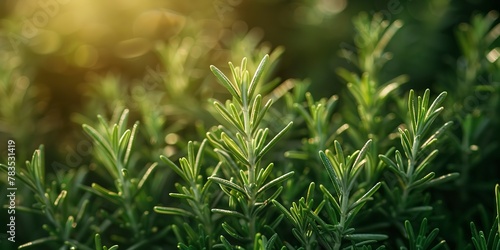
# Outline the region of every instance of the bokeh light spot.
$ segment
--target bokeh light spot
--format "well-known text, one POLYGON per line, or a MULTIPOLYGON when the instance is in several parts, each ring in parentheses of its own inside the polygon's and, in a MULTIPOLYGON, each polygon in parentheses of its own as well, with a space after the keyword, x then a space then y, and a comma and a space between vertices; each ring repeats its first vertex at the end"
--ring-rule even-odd
POLYGON ((165 138, 165 142, 170 145, 175 145, 179 140, 179 135, 175 133, 169 133, 165 138))
POLYGON ((55 32, 51 31, 43 30, 39 30, 35 36, 31 39, 29 41, 29 46, 32 50, 34 52, 38 54, 50 54, 56 51, 60 48, 61 44, 61 40, 60 35, 55 32))
POLYGON ((74 62, 77 66, 89 68, 95 65, 97 62, 99 56, 98 52, 93 46, 87 45, 82 45, 75 51, 74 56, 74 62))
POLYGON ((165 39, 173 36, 179 33, 179 32, 184 26, 185 22, 185 18, 181 15, 169 10, 151 10, 143 13, 138 16, 135 20, 133 26, 133 33, 137 36, 153 39, 165 39))
POLYGON ((53 21, 51 25, 55 31, 56 31, 61 34, 66 35, 71 34, 75 32, 82 27, 82 25, 84 21, 72 12, 63 12, 65 13, 60 13, 54 17, 53 16, 53 21))
POLYGON ((151 43, 149 40, 142 38, 132 38, 134 39, 125 40, 118 43, 115 48, 115 55, 121 58, 133 58, 141 56, 148 52, 151 48, 151 43))
POLYGON ((347 5, 347 1, 345 0, 319 0, 317 7, 320 11, 326 14, 336 14, 341 12, 345 9, 347 5))

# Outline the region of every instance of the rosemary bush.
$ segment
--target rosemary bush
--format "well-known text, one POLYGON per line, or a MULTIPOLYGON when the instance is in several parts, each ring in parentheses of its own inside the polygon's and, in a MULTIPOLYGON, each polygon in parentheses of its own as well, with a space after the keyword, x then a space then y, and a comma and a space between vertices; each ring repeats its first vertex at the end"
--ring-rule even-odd
MULTIPOLYGON (((309 88, 316 83, 306 79, 278 79, 275 70, 285 50, 262 44, 254 29, 231 38, 226 56, 214 56, 216 45, 192 39, 187 31, 153 48, 162 65, 145 71, 143 78, 131 81, 111 73, 90 78, 86 106, 71 118, 81 125, 80 145, 87 145, 87 155, 73 167, 46 160, 47 146, 39 146, 25 164, 16 161, 16 177, 26 189, 18 192, 17 210, 19 234, 29 226, 35 233, 18 237, 27 242, 1 245, 3 249, 18 248, 49 249, 297 249, 498 249, 500 245, 500 189, 493 160, 498 149, 499 82, 498 13, 491 12, 484 16, 476 14, 469 24, 461 24, 456 31, 461 57, 456 67, 440 76, 441 81, 432 88, 414 89, 405 86, 410 79, 407 75, 388 76, 386 66, 392 62, 391 42, 406 25, 400 20, 388 21, 380 14, 361 13, 352 20, 355 28, 354 50, 342 49, 338 54, 350 64, 335 71, 346 85, 333 95, 317 98, 309 88), (467 106, 468 92, 480 99, 474 107, 467 106), (230 61, 227 68, 222 66, 221 59, 230 61)), ((22 126, 15 131, 15 110, 32 110, 35 92, 17 64, 10 68, 0 67, 0 98, 10 101, 0 109, 2 115, 1 132, 19 141, 19 159, 26 158, 32 128, 22 126)), ((13 169, 7 160, 1 158, 2 182, 13 169)), ((37 112, 26 112, 23 119, 43 123, 37 112)), ((192 22, 184 29, 193 32, 202 29, 202 25, 192 22)))

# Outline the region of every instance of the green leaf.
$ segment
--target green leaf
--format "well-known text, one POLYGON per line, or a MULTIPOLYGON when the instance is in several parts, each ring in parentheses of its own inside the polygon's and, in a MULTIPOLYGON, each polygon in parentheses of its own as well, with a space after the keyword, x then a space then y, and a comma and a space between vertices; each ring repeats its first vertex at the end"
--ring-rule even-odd
MULTIPOLYGON (((320 185, 320 190, 323 192, 330 203, 333 204, 335 209, 337 213, 340 213, 341 208, 339 203, 327 189, 322 185, 320 185)), ((338 194, 340 194, 339 192, 338 194)))
POLYGON ((434 150, 426 156, 426 158, 419 163, 414 172, 415 177, 416 176, 421 175, 419 174, 425 170, 425 169, 432 161, 437 155, 438 154, 438 150, 436 149, 434 150))
POLYGON ((274 165, 275 164, 271 163, 264 169, 261 168, 257 176, 257 177, 256 181, 258 186, 261 186, 265 181, 269 175, 271 173, 274 166, 274 165))
POLYGON ((186 210, 183 209, 170 207, 154 206, 154 211, 158 213, 163 214, 177 215, 189 217, 194 217, 194 215, 190 212, 186 210))
POLYGON ((433 210, 433 208, 432 206, 428 206, 424 205, 422 206, 418 206, 407 209, 406 210, 407 213, 409 214, 414 213, 429 212, 433 210))
POLYGON ((57 236, 49 236, 51 237, 46 237, 42 238, 26 243, 19 246, 18 249, 20 249, 33 246, 50 242, 59 240, 58 239, 57 236))
POLYGON ((207 140, 205 138, 201 143, 198 150, 194 163, 195 172, 196 176, 199 175, 201 168, 201 162, 203 157, 203 153, 206 145, 207 140))
POLYGON ((335 148, 335 152, 337 156, 337 159, 339 159, 342 166, 347 166, 347 164, 345 160, 346 159, 342 148, 340 142, 336 141, 334 143, 335 148))
POLYGON ((226 222, 225 221, 222 225, 223 228, 229 235, 238 240, 245 240, 245 238, 244 238, 237 233, 237 231, 226 222))
MULTIPOLYGON (((90 126, 83 124, 82 127, 85 132, 91 137, 98 146, 104 150, 107 156, 111 159, 116 159, 116 155, 115 155, 113 150, 105 138, 96 130, 90 126)), ((117 176, 113 177, 118 178, 117 173, 110 173, 117 176)))
POLYGON ((415 236, 412 226, 410 222, 411 221, 406 220, 404 224, 409 241, 411 243, 415 242, 416 239, 415 236))
POLYGON ((379 189, 382 184, 383 183, 379 182, 376 184, 367 192, 360 198, 355 202, 350 205, 348 211, 349 211, 356 208, 358 206, 362 204, 367 201, 371 199, 371 196, 379 189))
POLYGON ((231 189, 239 192, 242 194, 246 194, 245 190, 241 187, 234 183, 229 181, 215 176, 210 176, 212 177, 208 177, 208 179, 220 185, 231 189))
POLYGON ((95 240, 95 249, 98 250, 102 250, 102 246, 101 239, 100 235, 97 233, 96 233, 94 238, 95 240))
POLYGON ((413 182, 408 188, 410 189, 414 189, 418 188, 427 184, 434 178, 435 174, 434 172, 430 172, 425 176, 418 180, 413 182))
POLYGON ((258 154, 257 159, 257 161, 260 161, 263 156, 281 139, 292 126, 293 124, 293 122, 289 122, 273 139, 270 140, 258 154))
POLYGON ((135 141, 135 137, 137 130, 138 126, 138 122, 136 122, 133 127, 129 137, 127 146, 126 150, 125 155, 123 158, 123 163, 126 168, 128 165, 128 164, 132 150, 133 142, 135 141))
POLYGON ((231 124, 234 125, 235 128, 242 133, 245 133, 242 123, 238 120, 233 117, 229 112, 220 102, 216 101, 213 102, 213 103, 216 110, 223 118, 231 124))
POLYGON ((196 178, 193 168, 192 168, 190 163, 185 157, 179 159, 179 162, 181 166, 182 172, 188 177, 188 181, 195 180, 196 178))
POLYGON ((119 203, 122 201, 122 197, 116 193, 109 190, 103 187, 96 183, 92 183, 91 188, 95 191, 94 193, 98 194, 98 195, 111 201, 115 203, 119 203))
POLYGON ((262 97, 259 93, 253 100, 252 106, 250 110, 250 124, 253 128, 254 127, 258 126, 260 121, 257 120, 257 119, 262 111, 261 112, 262 104, 262 97))
POLYGON ((310 182, 307 192, 306 196, 306 200, 308 203, 313 201, 312 200, 314 195, 315 184, 314 182, 310 182))
POLYGON ((66 199, 67 192, 66 190, 62 190, 58 196, 55 200, 54 203, 54 207, 57 208, 58 208, 59 204, 60 204, 64 203, 65 197, 66 199))
POLYGON ((123 159, 122 158, 126 152, 126 147, 128 146, 130 137, 131 136, 131 132, 130 130, 126 130, 125 133, 123 133, 118 142, 118 146, 116 152, 119 152, 119 156, 118 154, 119 159, 123 159))
POLYGON ((174 163, 167 157, 162 155, 161 154, 160 159, 176 172, 180 177, 186 181, 188 181, 190 180, 186 174, 174 163))
POLYGON ((378 89, 377 94, 378 99, 383 100, 391 93, 395 90, 396 90, 404 83, 408 81, 408 76, 404 75, 401 75, 389 81, 378 89))
POLYGON ((257 194, 259 194, 276 185, 277 185, 282 182, 290 178, 295 173, 292 171, 280 176, 267 183, 263 186, 257 191, 257 194))
POLYGON ((473 245, 474 245, 475 249, 480 250, 478 249, 484 250, 488 249, 484 246, 481 249, 481 245, 484 245, 482 244, 486 245, 484 237, 483 238, 483 242, 481 242, 481 237, 474 223, 475 222, 470 222, 470 229, 471 229, 473 245))
POLYGON ((248 96, 251 97, 254 95, 256 87, 260 79, 261 78, 269 60, 269 55, 266 54, 261 61, 258 66, 250 83, 248 90, 248 96))
POLYGON ((190 196, 192 195, 177 193, 169 193, 169 196, 176 198, 183 199, 194 200, 194 197, 190 196))
POLYGON ((116 124, 114 124, 111 131, 112 131, 111 136, 109 141, 111 145, 113 152, 119 152, 119 144, 118 125, 116 124))
POLYGON ((74 220, 73 216, 68 216, 68 217, 64 226, 62 238, 64 239, 68 239, 70 235, 71 231, 74 227, 74 225, 75 227, 74 220))
POLYGON ((247 157, 243 151, 242 153, 240 146, 230 137, 225 133, 223 131, 221 134, 221 138, 224 143, 226 147, 226 149, 230 150, 237 159, 243 163, 247 165, 249 164, 247 157))
POLYGON ((228 103, 227 105, 227 109, 229 113, 230 111, 231 118, 237 123, 233 124, 236 127, 238 127, 244 130, 245 124, 244 126, 244 122, 242 119, 240 114, 240 110, 238 110, 234 104, 235 103, 228 103))
MULTIPOLYGON (((28 185, 30 189, 34 192, 37 192, 37 188, 35 184, 31 178, 27 175, 23 169, 19 169, 21 170, 18 170, 17 177, 20 180, 24 183, 28 185)), ((8 171, 8 166, 0 163, 0 167, 6 174, 8 171)), ((27 164, 28 166, 28 163, 27 164)))
POLYGON ((368 149, 372 142, 371 138, 370 140, 367 141, 360 151, 356 158, 356 159, 352 165, 353 170, 354 170, 351 177, 353 182, 355 181, 360 171, 359 170, 364 163, 365 161, 365 159, 368 149))
POLYGON ((233 250, 233 246, 229 243, 229 240, 228 242, 222 234, 220 237, 220 239, 221 241, 226 250, 233 250))
POLYGON ((282 205, 277 201, 273 199, 272 202, 274 206, 278 208, 278 209, 288 220, 296 225, 298 224, 298 223, 289 211, 282 205))
POLYGON ((260 112, 255 119, 254 119, 252 124, 253 128, 251 132, 252 136, 255 132, 259 127, 259 125, 262 120, 267 113, 271 106, 273 102, 272 99, 269 99, 264 106, 262 110, 260 110, 260 112))
POLYGON ((442 126, 431 136, 422 144, 421 149, 422 150, 433 144, 432 143, 438 138, 452 125, 454 124, 452 123, 454 122, 451 121, 447 122, 442 126))
POLYGON ((496 184, 495 187, 495 197, 496 209, 497 227, 498 234, 500 235, 500 185, 498 184, 496 184))
POLYGON ((214 213, 218 213, 224 215, 237 217, 243 219, 247 219, 247 217, 241 213, 232 210, 220 209, 215 208, 210 210, 214 213))
POLYGON ((27 163, 28 170, 29 170, 31 175, 34 176, 30 179, 34 180, 34 184, 36 185, 36 190, 39 192, 43 192, 45 189, 45 170, 44 153, 44 149, 43 145, 40 145, 39 149, 35 150, 32 156, 32 158, 31 163, 27 163))
POLYGON ((129 114, 129 110, 128 109, 124 109, 121 115, 117 125, 118 125, 118 128, 120 128, 119 134, 123 134, 125 131, 126 126, 128 121, 129 114))
MULTIPOLYGON (((336 193, 340 194, 342 189, 343 184, 341 179, 342 177, 337 174, 335 169, 330 159, 323 151, 320 151, 320 158, 322 162, 325 167, 334 187, 336 193)), ((326 154, 330 153, 327 149, 326 154)))
POLYGON ((337 192, 340 192, 342 185, 342 183, 340 179, 337 175, 333 166, 330 160, 327 156, 323 151, 320 151, 319 154, 321 160, 327 171, 327 173, 329 176, 337 192))
POLYGON ((264 146, 266 141, 265 141, 269 132, 269 129, 267 128, 263 129, 261 129, 257 130, 257 132, 254 136, 253 142, 253 146, 255 151, 258 152, 262 151, 263 146, 264 146))
POLYGON ((250 98, 248 95, 248 91, 249 73, 247 70, 244 70, 242 76, 242 80, 240 84, 241 99, 244 107, 247 107, 250 103, 250 98))
POLYGON ((350 234, 348 235, 344 235, 344 238, 348 240, 358 241, 373 240, 378 241, 385 240, 389 238, 387 235, 381 234, 350 234))
POLYGON ((269 197, 265 202, 278 198, 278 197, 281 193, 283 189, 283 186, 279 186, 274 193, 270 196, 269 197))
POLYGON ((426 184, 426 187, 428 187, 442 184, 443 183, 448 182, 450 181, 458 178, 460 174, 455 172, 454 173, 450 173, 433 179, 426 184))
POLYGON ((142 189, 144 185, 149 179, 149 176, 150 178, 152 172, 155 170, 158 165, 157 161, 156 163, 155 161, 147 170, 142 177, 137 186, 137 190, 136 193, 139 193, 142 189))
POLYGON ((239 100, 242 98, 238 92, 238 91, 228 78, 216 67, 212 65, 211 64, 210 68, 213 73, 221 84, 230 92, 232 96, 239 100))
MULTIPOLYGON (((440 110, 440 108, 438 108, 444 101, 447 95, 447 92, 442 92, 433 102, 427 111, 425 115, 425 117, 429 120, 432 115, 433 114, 440 110)), ((429 93, 430 92, 428 88, 425 93, 429 93)))
POLYGON ((389 158, 385 155, 380 154, 379 157, 380 160, 386 164, 389 168, 391 170, 395 173, 396 173, 400 172, 399 168, 396 163, 389 158))
MULTIPOLYGON (((238 83, 241 82, 241 70, 239 70, 239 67, 235 67, 233 63, 232 62, 228 62, 228 65, 230 69, 231 73, 231 74, 233 77, 233 79, 234 83, 238 83)), ((245 59, 244 57, 243 59, 245 59)), ((235 87, 237 87, 236 85, 235 87)))

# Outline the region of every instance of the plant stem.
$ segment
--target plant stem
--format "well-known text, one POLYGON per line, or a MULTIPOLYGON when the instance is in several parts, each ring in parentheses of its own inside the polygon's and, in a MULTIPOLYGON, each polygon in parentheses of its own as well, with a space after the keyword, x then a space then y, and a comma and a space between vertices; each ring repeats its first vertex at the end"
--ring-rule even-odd
POLYGON ((344 234, 345 225, 346 223, 349 206, 349 196, 350 190, 345 189, 344 187, 342 195, 341 196, 340 220, 338 225, 339 227, 339 231, 336 237, 334 245, 334 250, 336 250, 340 249, 341 245, 342 238, 344 234))
POLYGON ((253 210, 254 210, 256 202, 256 196, 257 188, 255 172, 256 172, 257 165, 255 153, 255 149, 253 146, 252 125, 256 126, 258 124, 251 124, 250 119, 249 100, 254 98, 247 96, 247 87, 244 79, 241 90, 242 94, 242 108, 243 120, 245 132, 247 153, 249 165, 248 168, 248 178, 249 188, 248 188, 250 192, 249 196, 249 214, 247 214, 249 221, 249 231, 250 241, 252 245, 251 248, 253 248, 254 237, 256 233, 256 215, 253 210))
POLYGON ((138 239, 139 235, 139 229, 138 227, 136 218, 134 213, 133 212, 132 204, 133 204, 132 198, 130 192, 130 183, 125 177, 122 170, 124 169, 124 168, 121 161, 117 160, 118 168, 119 171, 118 174, 120 177, 120 182, 122 186, 123 192, 123 203, 126 214, 126 215, 130 221, 130 226, 132 229, 134 236, 132 237, 138 239))

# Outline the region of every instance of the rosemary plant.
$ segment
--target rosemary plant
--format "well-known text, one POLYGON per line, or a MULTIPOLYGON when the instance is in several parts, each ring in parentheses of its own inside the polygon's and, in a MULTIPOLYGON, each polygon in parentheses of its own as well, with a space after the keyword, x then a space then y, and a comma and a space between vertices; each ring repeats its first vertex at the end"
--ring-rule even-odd
POLYGON ((348 135, 349 140, 353 143, 355 149, 362 146, 367 138, 375 140, 368 152, 368 160, 364 175, 364 179, 372 186, 384 170, 384 164, 376 157, 379 152, 390 155, 394 137, 393 128, 397 125, 398 119, 393 96, 397 91, 409 78, 404 74, 385 81, 382 76, 384 72, 383 67, 392 57, 391 53, 386 50, 389 43, 398 31, 402 28, 403 24, 401 20, 390 21, 384 20, 382 14, 375 14, 371 17, 365 13, 361 13, 353 19, 354 26, 357 33, 354 39, 355 52, 343 47, 339 54, 359 69, 360 74, 349 71, 343 68, 337 70, 338 75, 347 82, 347 89, 353 98, 352 103, 346 102, 347 106, 341 109, 346 123, 342 126, 348 135))
POLYGON ((496 183, 495 190, 495 199, 496 217, 491 227, 489 234, 486 236, 483 231, 478 231, 474 222, 471 222, 470 225, 472 236, 472 242, 476 250, 499 249, 500 247, 500 218, 499 220, 500 212, 500 185, 496 183))
POLYGON ((398 128, 400 136, 404 157, 399 150, 395 150, 394 161, 385 155, 379 155, 380 159, 387 165, 389 170, 394 173, 397 180, 397 184, 393 181, 388 181, 384 187, 388 196, 389 201, 393 203, 392 211, 383 211, 388 218, 402 216, 405 218, 411 214, 413 217, 420 212, 433 210, 431 206, 422 204, 424 200, 423 191, 433 185, 445 182, 457 177, 459 173, 451 173, 436 178, 435 174, 432 170, 432 161, 438 155, 438 150, 433 148, 439 138, 452 123, 448 122, 434 130, 432 126, 439 114, 443 111, 443 107, 440 107, 446 96, 446 92, 441 93, 435 100, 430 103, 430 90, 427 89, 422 97, 420 96, 416 97, 413 90, 410 91, 408 99, 408 122, 404 128, 398 128))
MULTIPOLYGON (((96 217, 89 215, 89 194, 82 194, 79 188, 88 170, 82 168, 76 171, 69 171, 60 182, 52 181, 48 180, 46 172, 44 146, 40 146, 33 154, 31 160, 26 162, 26 168, 19 168, 16 177, 26 185, 32 193, 35 198, 36 203, 31 206, 23 205, 17 205, 17 209, 25 213, 31 213, 37 216, 44 217, 42 228, 49 234, 44 237, 19 245, 19 248, 24 248, 45 246, 60 247, 60 249, 69 249, 72 247, 90 250, 91 248, 87 246, 93 239, 87 236, 96 217)), ((9 167, 0 163, 1 170, 7 171, 9 167)))
MULTIPOLYGON (((293 172, 284 173, 270 180, 267 179, 273 176, 274 163, 269 163, 266 167, 262 167, 262 160, 265 155, 291 127, 291 122, 268 141, 267 137, 270 132, 268 128, 263 128, 259 125, 272 104, 271 99, 263 105, 261 95, 256 92, 260 79, 269 59, 267 54, 262 60, 252 78, 246 68, 247 58, 243 59, 239 68, 230 63, 229 64, 233 78, 231 82, 217 67, 211 66, 213 72, 219 81, 232 95, 234 101, 228 101, 224 104, 214 100, 214 106, 227 123, 227 126, 221 126, 215 131, 207 132, 207 138, 212 144, 222 163, 221 168, 222 176, 212 176, 208 179, 219 185, 228 198, 229 208, 212 208, 212 212, 227 216, 243 219, 232 221, 236 224, 225 222, 221 225, 228 234, 246 249, 252 249, 258 246, 265 222, 259 217, 270 202, 278 197, 282 189, 279 184, 292 176, 293 172), (267 194, 269 189, 279 187, 271 194, 267 194)), ((220 236, 224 247, 231 250, 231 244, 224 236, 220 236)))
MULTIPOLYGON (((181 208, 155 206, 154 210, 158 213, 183 216, 185 218, 193 218, 194 222, 190 223, 184 222, 182 224, 184 231, 182 233, 177 225, 172 226, 177 237, 179 249, 212 249, 213 246, 217 239, 216 221, 212 215, 211 209, 214 197, 210 188, 212 181, 203 177, 202 172, 203 153, 206 143, 205 139, 199 146, 198 152, 195 155, 194 145, 193 141, 188 143, 188 153, 187 158, 184 157, 179 160, 180 166, 178 166, 165 156, 161 156, 162 161, 164 162, 178 174, 187 185, 176 184, 177 193, 170 193, 171 197, 182 199, 189 205, 189 210, 181 208), (187 241, 183 242, 186 237, 187 241), (187 237, 182 236, 187 234, 187 237)), ((218 171, 219 165, 214 170, 214 174, 218 171)))
MULTIPOLYGON (((16 229, 34 228, 33 234, 20 234, 13 244, 0 232, 0 249, 29 248, 101 250, 135 249, 251 249, 255 250, 382 249, 500 249, 500 184, 495 185, 495 203, 490 194, 498 176, 497 159, 500 100, 500 62, 498 13, 493 11, 485 15, 475 15, 470 22, 459 25, 456 34, 460 56, 451 75, 438 74, 439 84, 422 87, 422 95, 405 91, 406 75, 394 76, 389 65, 396 44, 406 44, 399 34, 412 27, 412 21, 402 15, 390 22, 379 15, 361 14, 354 18, 355 35, 352 46, 342 44, 341 56, 351 64, 336 71, 345 84, 333 94, 318 98, 310 86, 325 83, 299 79, 278 79, 273 73, 281 59, 290 55, 262 43, 262 32, 236 23, 231 30, 215 31, 213 23, 189 18, 175 21, 180 26, 163 42, 156 40, 147 67, 130 74, 105 73, 85 82, 87 104, 72 119, 82 125, 85 136, 77 147, 78 154, 55 152, 50 144, 38 147, 24 166, 20 164, 43 138, 56 122, 45 122, 48 102, 42 95, 44 86, 38 85, 19 54, 6 50, 4 36, 0 37, 0 137, 19 146, 14 162, 0 165, 0 183, 15 174, 17 188, 15 202, 6 189, 0 190, 0 203, 16 202, 16 229), (238 66, 230 62, 228 69, 206 66, 243 58, 238 66), (75 159, 71 164, 59 164, 60 158, 75 159), (403 27, 402 19, 410 23, 403 27)), ((329 18, 314 19, 312 15, 323 9, 318 1, 296 5, 315 9, 306 10, 308 21, 321 20, 327 23, 329 18)), ((67 144, 54 139, 58 149, 67 144)), ((302 72, 314 78, 315 72, 302 72)), ((216 1, 217 8, 227 1, 216 1)))
POLYGON ((412 227, 411 222, 407 220, 405 222, 405 228, 408 239, 410 244, 409 247, 410 248, 404 247, 399 248, 402 250, 421 250, 432 249, 430 250, 444 249, 445 243, 444 239, 435 245, 431 245, 437 236, 439 232, 438 228, 433 229, 432 231, 428 233, 428 229, 427 218, 424 218, 421 223, 420 227, 416 235, 412 227))
POLYGON ((294 226, 293 233, 304 249, 316 249, 318 241, 323 248, 336 250, 346 246, 346 242, 350 243, 352 247, 358 247, 381 240, 387 239, 387 235, 377 234, 366 234, 354 233, 355 229, 351 227, 353 221, 358 213, 365 204, 380 187, 380 182, 376 184, 368 190, 358 188, 358 177, 366 161, 366 157, 367 149, 372 141, 368 141, 362 149, 353 153, 352 155, 345 156, 343 150, 338 141, 335 141, 335 154, 327 150, 326 152, 320 151, 320 157, 326 169, 331 182, 333 185, 334 195, 326 187, 320 184, 320 188, 324 196, 323 200, 317 207, 313 209, 313 193, 315 185, 314 182, 311 183, 306 197, 299 200, 298 205, 294 202, 289 213, 278 201, 272 201, 294 226))
POLYGON ((98 116, 99 122, 98 126, 94 127, 84 124, 83 129, 92 140, 95 148, 95 157, 109 175, 113 177, 114 181, 114 189, 117 191, 112 191, 102 185, 93 182, 91 188, 84 188, 102 198, 115 206, 114 211, 109 216, 106 223, 101 224, 98 232, 108 230, 111 223, 116 223, 122 228, 126 229, 129 239, 122 238, 123 243, 129 245, 132 249, 137 248, 155 241, 164 236, 169 230, 168 226, 157 232, 148 226, 152 225, 155 217, 151 212, 152 208, 151 203, 146 201, 153 199, 140 195, 158 164, 154 163, 136 173, 131 158, 138 123, 135 123, 132 129, 127 129, 127 125, 129 110, 124 110, 115 124, 111 125, 100 116, 98 116), (141 176, 137 179, 135 176, 141 176))

